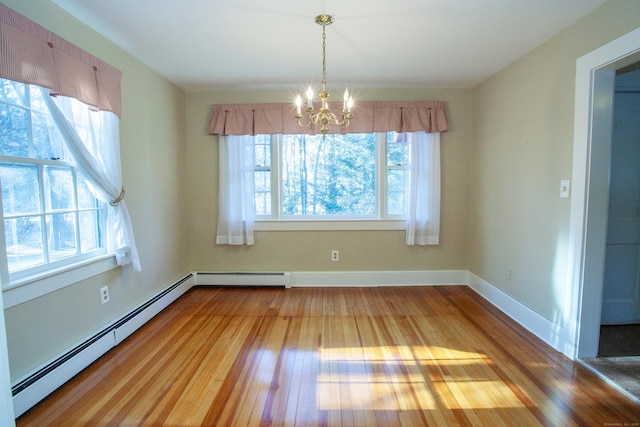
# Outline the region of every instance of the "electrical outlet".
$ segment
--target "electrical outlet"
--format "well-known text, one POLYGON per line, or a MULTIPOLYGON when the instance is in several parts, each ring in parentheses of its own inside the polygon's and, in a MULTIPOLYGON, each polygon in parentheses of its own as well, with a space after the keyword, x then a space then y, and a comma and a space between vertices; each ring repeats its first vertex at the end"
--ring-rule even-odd
POLYGON ((331 261, 339 261, 339 251, 337 250, 332 250, 331 253, 331 261))
POLYGON ((108 286, 103 286, 105 287, 100 288, 100 293, 101 303, 104 304, 110 301, 109 293, 109 289, 108 286))

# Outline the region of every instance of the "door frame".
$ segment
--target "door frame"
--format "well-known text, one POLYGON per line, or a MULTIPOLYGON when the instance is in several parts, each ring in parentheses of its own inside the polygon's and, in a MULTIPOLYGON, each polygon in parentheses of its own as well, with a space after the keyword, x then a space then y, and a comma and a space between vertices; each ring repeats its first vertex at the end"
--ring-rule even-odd
POLYGON ((573 184, 570 213, 568 273, 569 305, 565 311, 566 324, 563 328, 567 345, 566 353, 571 359, 597 356, 601 313, 608 204, 612 121, 613 117, 613 99, 615 87, 615 70, 640 60, 640 27, 579 58, 576 63, 576 83, 574 129, 573 168, 572 176, 573 184))

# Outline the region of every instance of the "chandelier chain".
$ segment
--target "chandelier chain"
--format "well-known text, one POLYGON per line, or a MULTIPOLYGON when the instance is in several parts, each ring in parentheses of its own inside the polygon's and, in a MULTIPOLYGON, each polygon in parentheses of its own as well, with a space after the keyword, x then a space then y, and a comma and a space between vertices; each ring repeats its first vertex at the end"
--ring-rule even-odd
POLYGON ((323 77, 322 84, 322 89, 326 91, 326 30, 326 25, 322 25, 323 32, 322 39, 322 68, 323 72, 322 73, 323 77))

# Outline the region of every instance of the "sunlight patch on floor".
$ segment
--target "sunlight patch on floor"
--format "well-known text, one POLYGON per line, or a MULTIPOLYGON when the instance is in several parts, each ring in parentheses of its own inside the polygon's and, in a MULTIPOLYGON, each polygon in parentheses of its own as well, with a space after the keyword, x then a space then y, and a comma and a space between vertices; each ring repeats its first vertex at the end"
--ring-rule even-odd
POLYGON ((444 397, 449 394, 445 387, 458 397, 454 408, 462 409, 524 408, 524 405, 507 384, 500 380, 489 367, 490 359, 484 354, 438 347, 418 348, 400 346, 394 347, 334 348, 323 349, 319 352, 320 372, 316 377, 317 409, 330 411, 349 410, 388 410, 393 411, 416 410, 431 410, 443 405, 451 406, 444 397), (431 375, 429 381, 425 382, 428 370, 439 369, 439 375, 431 375), (426 353, 434 354, 441 358, 427 358, 426 353), (418 354, 425 357, 414 358, 418 354))

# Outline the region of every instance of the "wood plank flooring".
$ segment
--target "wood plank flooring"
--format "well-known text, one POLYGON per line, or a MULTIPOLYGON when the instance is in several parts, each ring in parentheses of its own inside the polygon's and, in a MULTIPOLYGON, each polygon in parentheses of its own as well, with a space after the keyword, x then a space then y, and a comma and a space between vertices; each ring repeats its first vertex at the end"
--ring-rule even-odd
POLYGON ((640 407, 587 370, 548 347, 465 286, 386 288, 194 288, 117 347, 17 420, 17 426, 266 426, 270 425, 301 426, 576 426, 639 425, 640 407))

